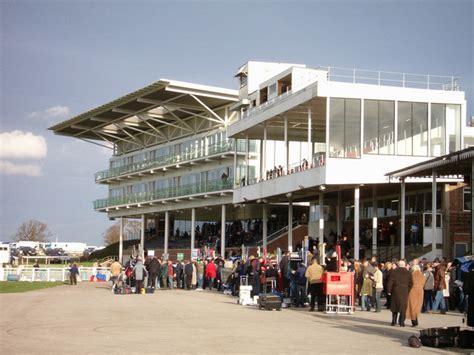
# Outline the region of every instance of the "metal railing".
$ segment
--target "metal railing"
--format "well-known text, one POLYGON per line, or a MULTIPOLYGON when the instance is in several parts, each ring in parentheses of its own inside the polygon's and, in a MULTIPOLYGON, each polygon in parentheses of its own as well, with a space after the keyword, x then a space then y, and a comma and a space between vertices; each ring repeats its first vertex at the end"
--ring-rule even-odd
POLYGON ((121 196, 105 198, 94 201, 94 209, 99 209, 114 206, 142 203, 143 202, 153 202, 153 201, 192 195, 224 190, 233 190, 233 179, 224 180, 220 179, 218 180, 213 180, 205 183, 184 185, 181 186, 158 190, 150 192, 143 192, 121 196))
MULTIPOLYGON (((5 268, 0 268, 0 281, 7 281, 9 275, 14 275, 18 277, 18 281, 26 281, 31 282, 40 281, 53 282, 57 281, 64 282, 69 280, 69 267, 55 268, 12 267, 5 268)), ((92 276, 97 276, 98 274, 105 275, 105 279, 109 281, 110 275, 110 268, 104 267, 79 267, 79 277, 80 281, 89 281, 92 276)))
MULTIPOLYGON (((288 225, 287 225, 282 228, 274 232, 268 236, 267 237, 267 244, 273 241, 284 234, 288 232, 289 228, 288 229, 288 225)), ((297 221, 293 221, 292 226, 293 229, 300 225, 299 221, 295 220, 297 221)), ((257 246, 259 246, 263 245, 263 238, 257 242, 257 246)))
POLYGON ((325 166, 326 162, 326 157, 325 153, 313 156, 311 162, 304 160, 296 163, 290 164, 288 168, 283 167, 280 169, 276 167, 267 171, 272 173, 265 176, 266 177, 257 178, 253 178, 240 181, 241 186, 251 185, 279 178, 285 176, 290 175, 304 171, 325 166))
POLYGON ((407 88, 416 88, 432 90, 457 91, 461 90, 459 83, 460 77, 451 76, 433 75, 383 71, 378 71, 362 69, 338 67, 326 66, 321 66, 316 69, 326 70, 328 74, 328 80, 333 81, 344 82, 356 84, 367 84, 383 86, 393 86, 407 88))
POLYGON ((243 112, 241 119, 245 119, 252 115, 253 115, 269 107, 283 102, 293 97, 302 92, 315 89, 317 88, 317 81, 300 90, 295 91, 291 90, 284 93, 280 95, 276 96, 262 104, 254 107, 250 108, 243 112))
POLYGON ((95 180, 98 181, 106 179, 113 178, 132 173, 136 173, 175 164, 181 163, 211 156, 217 154, 233 151, 234 147, 233 141, 227 141, 229 142, 219 143, 205 147, 198 148, 188 152, 161 157, 151 160, 147 160, 140 162, 126 165, 101 171, 95 174, 95 180))

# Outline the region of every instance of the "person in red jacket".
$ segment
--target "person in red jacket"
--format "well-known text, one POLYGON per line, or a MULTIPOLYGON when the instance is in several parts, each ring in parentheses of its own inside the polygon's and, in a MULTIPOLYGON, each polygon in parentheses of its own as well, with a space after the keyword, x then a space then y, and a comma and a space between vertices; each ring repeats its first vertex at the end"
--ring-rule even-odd
POLYGON ((213 260, 212 260, 207 264, 205 274, 207 280, 207 284, 208 284, 210 290, 212 290, 216 276, 216 271, 217 273, 216 266, 213 260))

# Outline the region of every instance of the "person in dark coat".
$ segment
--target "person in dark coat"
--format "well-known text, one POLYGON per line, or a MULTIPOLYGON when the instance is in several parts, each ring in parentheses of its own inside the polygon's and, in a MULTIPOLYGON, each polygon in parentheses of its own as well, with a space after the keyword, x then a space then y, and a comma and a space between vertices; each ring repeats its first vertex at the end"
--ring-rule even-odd
POLYGON ((149 262, 148 269, 149 273, 148 286, 151 287, 155 288, 156 284, 157 277, 159 276, 160 272, 161 266, 160 262, 156 256, 154 256, 152 260, 149 262))
POLYGON ((188 260, 186 260, 185 263, 184 270, 185 286, 187 290, 193 289, 192 288, 192 278, 193 270, 192 263, 188 260))
POLYGON ((398 316, 398 322, 401 327, 405 327, 405 319, 407 307, 408 296, 409 292, 413 285, 413 281, 411 273, 406 268, 405 260, 400 260, 397 268, 392 271, 388 283, 388 292, 391 296, 392 326, 396 325, 398 316))

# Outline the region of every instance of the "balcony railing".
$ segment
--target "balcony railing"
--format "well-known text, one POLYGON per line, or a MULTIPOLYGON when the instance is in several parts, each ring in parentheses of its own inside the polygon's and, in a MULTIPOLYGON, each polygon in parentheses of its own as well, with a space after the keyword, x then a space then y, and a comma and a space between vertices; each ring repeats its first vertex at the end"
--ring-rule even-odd
POLYGON ((242 179, 240 182, 240 186, 251 185, 258 183, 275 179, 285 176, 290 175, 308 170, 325 166, 326 162, 326 153, 321 153, 313 156, 311 163, 305 159, 301 161, 296 163, 290 164, 288 168, 282 167, 281 165, 272 169, 266 171, 266 176, 261 178, 242 179))
POLYGON ((101 171, 95 174, 95 181, 118 177, 122 175, 130 174, 161 167, 207 157, 213 155, 232 151, 234 148, 233 140, 228 142, 220 143, 197 149, 188 152, 161 157, 151 160, 147 160, 140 162, 126 165, 101 171))
POLYGON ((162 189, 150 192, 143 192, 121 196, 105 198, 94 201, 94 209, 101 209, 109 207, 142 203, 181 197, 225 190, 233 190, 233 179, 228 179, 224 180, 220 179, 219 180, 215 180, 204 183, 184 185, 170 188, 162 189))

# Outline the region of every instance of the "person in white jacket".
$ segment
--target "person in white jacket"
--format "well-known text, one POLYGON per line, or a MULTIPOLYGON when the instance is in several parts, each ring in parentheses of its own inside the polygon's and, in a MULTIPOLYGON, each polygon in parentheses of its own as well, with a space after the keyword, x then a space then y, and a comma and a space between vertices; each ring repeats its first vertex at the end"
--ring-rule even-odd
POLYGON ((374 287, 374 297, 376 305, 376 312, 381 312, 381 295, 383 288, 383 274, 381 270, 383 266, 382 264, 378 264, 374 263, 375 272, 373 277, 374 287))

